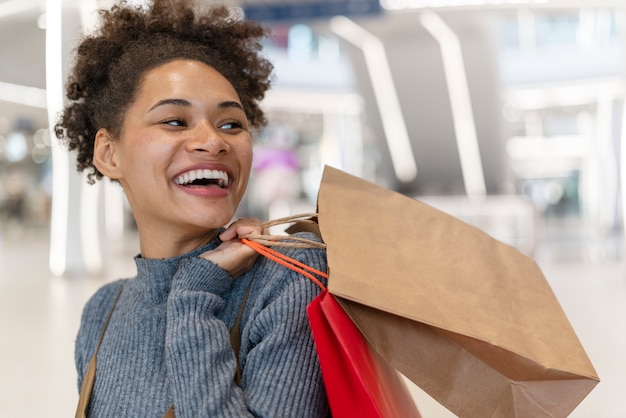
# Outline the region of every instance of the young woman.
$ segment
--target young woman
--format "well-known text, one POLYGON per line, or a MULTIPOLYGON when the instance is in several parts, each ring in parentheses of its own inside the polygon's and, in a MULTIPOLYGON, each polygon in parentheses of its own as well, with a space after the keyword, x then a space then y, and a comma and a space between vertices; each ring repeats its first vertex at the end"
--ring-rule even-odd
MULTIPOLYGON (((200 8, 184 0, 157 0, 141 9, 124 3, 100 14, 103 20, 100 30, 80 42, 67 88, 69 102, 56 128, 56 135, 77 152, 78 170, 87 170, 92 182, 105 176, 121 184, 138 225, 141 254, 136 257, 137 276, 104 285, 84 307, 75 353, 81 399, 88 417, 160 417, 175 410, 176 417, 305 417, 326 416, 328 408, 305 308, 319 291, 315 283, 261 256, 239 241, 244 235, 264 233, 260 220, 243 218, 229 225, 246 189, 252 162, 251 132, 266 122, 258 104, 270 84, 271 64, 260 55, 260 40, 266 32, 259 24, 239 19, 225 7, 200 8), (87 372, 95 364, 95 377, 87 372)), ((288 255, 321 271, 327 267, 323 249, 287 249, 288 255)))

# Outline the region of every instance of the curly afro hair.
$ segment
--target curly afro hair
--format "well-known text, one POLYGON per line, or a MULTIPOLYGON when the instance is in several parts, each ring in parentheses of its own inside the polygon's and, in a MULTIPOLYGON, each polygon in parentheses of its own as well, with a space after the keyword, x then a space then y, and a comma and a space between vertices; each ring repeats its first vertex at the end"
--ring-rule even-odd
POLYGON ((103 176, 93 164, 93 151, 96 132, 101 128, 107 128, 114 136, 119 137, 126 112, 135 99, 145 73, 158 66, 176 59, 191 59, 206 63, 222 74, 234 87, 240 98, 250 125, 256 129, 267 123, 259 104, 270 85, 272 64, 261 56, 261 40, 268 34, 267 29, 255 22, 242 20, 233 14, 233 10, 223 6, 206 7, 202 10, 190 0, 154 0, 146 7, 133 6, 124 1, 108 10, 101 10, 102 25, 98 31, 82 40, 75 51, 75 62, 66 87, 66 94, 69 101, 55 127, 55 135, 66 144, 70 150, 77 150, 77 170, 87 170, 90 184, 103 176))

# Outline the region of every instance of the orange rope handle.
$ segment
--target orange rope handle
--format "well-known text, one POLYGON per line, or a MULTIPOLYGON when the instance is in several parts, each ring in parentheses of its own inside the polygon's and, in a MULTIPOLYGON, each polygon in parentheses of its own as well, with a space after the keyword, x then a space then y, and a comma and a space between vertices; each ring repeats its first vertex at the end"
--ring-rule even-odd
POLYGON ((312 267, 300 262, 277 251, 267 247, 261 244, 250 240, 246 238, 242 238, 241 242, 253 249, 260 254, 293 271, 303 275, 312 281, 323 290, 326 290, 326 286, 316 277, 312 274, 316 274, 323 278, 328 279, 328 274, 318 270, 312 267))

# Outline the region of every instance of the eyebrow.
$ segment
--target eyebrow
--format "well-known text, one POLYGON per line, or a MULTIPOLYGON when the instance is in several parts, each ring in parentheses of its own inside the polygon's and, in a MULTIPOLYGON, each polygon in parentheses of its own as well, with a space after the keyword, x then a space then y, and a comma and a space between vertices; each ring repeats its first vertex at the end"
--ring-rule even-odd
MULTIPOLYGON (((179 99, 172 98, 168 99, 165 99, 158 102, 147 111, 149 112, 161 106, 167 105, 171 105, 185 107, 191 107, 192 105, 190 101, 183 99, 179 99)), ((225 101, 219 103, 217 107, 220 109, 231 108, 237 108, 243 111, 244 110, 241 104, 237 102, 233 101, 225 101)))
POLYGON ((226 101, 218 104, 218 108, 222 109, 226 108, 230 108, 232 107, 237 108, 243 111, 244 110, 241 104, 237 102, 233 101, 226 101))

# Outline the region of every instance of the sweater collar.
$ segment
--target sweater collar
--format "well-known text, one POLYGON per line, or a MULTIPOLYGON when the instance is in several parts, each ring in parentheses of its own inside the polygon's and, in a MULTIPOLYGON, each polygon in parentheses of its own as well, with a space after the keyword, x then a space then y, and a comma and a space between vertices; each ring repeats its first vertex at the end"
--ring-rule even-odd
POLYGON ((140 254, 134 257, 137 269, 137 276, 136 281, 139 287, 141 293, 149 302, 157 304, 165 302, 170 291, 172 278, 176 272, 181 261, 189 258, 196 257, 205 252, 216 248, 221 242, 218 237, 210 242, 192 251, 175 257, 164 259, 157 259, 143 258, 140 254))

